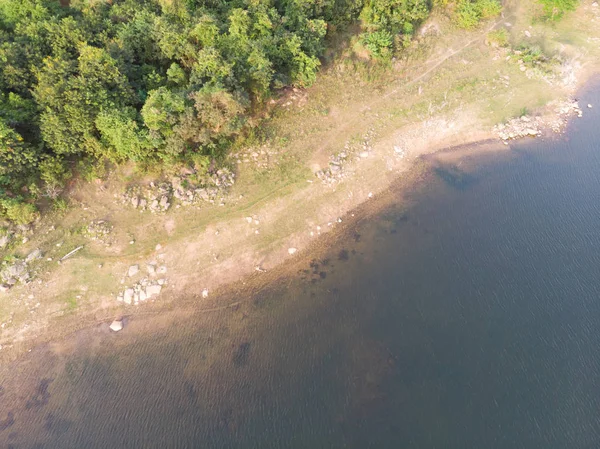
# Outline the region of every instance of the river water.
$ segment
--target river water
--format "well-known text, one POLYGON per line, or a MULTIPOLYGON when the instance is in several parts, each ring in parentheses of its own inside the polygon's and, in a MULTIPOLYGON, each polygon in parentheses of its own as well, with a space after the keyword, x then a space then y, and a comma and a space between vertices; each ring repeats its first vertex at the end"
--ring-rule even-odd
POLYGON ((0 447, 27 448, 478 448, 596 448, 600 446, 600 105, 600 85, 582 91, 580 103, 598 105, 571 123, 567 134, 554 140, 524 140, 501 152, 468 152, 456 158, 431 157, 429 176, 408 195, 390 190, 390 204, 374 217, 357 221, 344 236, 300 271, 244 298, 241 306, 210 314, 192 313, 149 325, 151 332, 128 327, 120 334, 78 335, 68 351, 47 347, 14 366, 15 379, 0 379, 0 447))

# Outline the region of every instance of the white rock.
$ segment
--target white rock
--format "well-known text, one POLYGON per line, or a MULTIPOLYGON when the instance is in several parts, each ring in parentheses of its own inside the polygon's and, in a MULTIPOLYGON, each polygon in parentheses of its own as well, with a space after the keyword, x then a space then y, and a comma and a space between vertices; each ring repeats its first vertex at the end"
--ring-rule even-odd
POLYGON ((151 298, 151 297, 159 295, 161 291, 162 287, 161 285, 153 285, 146 287, 146 294, 147 298, 151 298))
POLYGON ((593 105, 592 104, 588 104, 587 107, 591 109, 592 107, 593 109, 593 105))
POLYGON ((39 250, 41 249, 36 249, 30 253, 26 258, 26 262, 28 263, 34 260, 38 259, 42 257, 42 252, 39 250))
POLYGON ((128 276, 131 277, 135 276, 139 271, 139 265, 132 265, 131 267, 130 265, 128 272, 128 276))
POLYGON ((165 284, 165 279, 158 279, 157 281, 158 285, 162 285, 161 286, 165 284))
POLYGON ((148 264, 147 266, 147 270, 149 274, 149 275, 154 276, 156 273, 156 266, 153 264, 148 264))
POLYGON ((368 198, 372 198, 373 197, 373 193, 371 192, 369 192, 368 197, 368 198))
POLYGON ((110 325, 110 329, 114 332, 118 332, 123 329, 123 324, 121 320, 114 320, 110 325))
POLYGON ((288 254, 292 255, 296 253, 297 252, 297 248, 290 247, 289 249, 288 247, 288 254))
POLYGON ((158 268, 156 271, 157 274, 166 274, 167 272, 167 267, 163 265, 159 267, 158 268))
POLYGON ((248 222, 247 223, 251 224, 253 220, 252 217, 247 217, 244 219, 248 222))
POLYGON ((531 33, 527 30, 524 31, 525 36, 529 38, 531 37, 531 33))
POLYGON ((155 247, 155 250, 158 251, 162 249, 162 245, 161 244, 157 244, 155 247))
POLYGON ((362 152, 358 155, 362 158, 367 158, 369 155, 369 153, 365 151, 362 152))
POLYGON ((147 298, 146 292, 143 290, 142 289, 139 293, 139 301, 145 301, 147 298))
POLYGON ((202 291, 202 296, 203 298, 207 298, 209 293, 209 290, 206 288, 205 287, 202 291))
POLYGON ((123 295, 123 299, 126 304, 131 304, 134 296, 134 290, 131 288, 129 288, 125 290, 123 295))

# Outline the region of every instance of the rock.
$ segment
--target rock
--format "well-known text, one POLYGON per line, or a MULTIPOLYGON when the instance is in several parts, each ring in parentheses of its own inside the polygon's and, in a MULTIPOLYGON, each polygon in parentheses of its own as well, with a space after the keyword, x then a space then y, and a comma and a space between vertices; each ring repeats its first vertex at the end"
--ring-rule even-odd
POLYGON ((0 284, 0 293, 4 293, 8 291, 9 289, 10 291, 10 286, 4 284, 0 284))
POLYGON ((0 249, 6 247, 10 241, 10 236, 8 235, 3 235, 1 236, 0 237, 0 249))
POLYGON ((289 249, 288 247, 288 254, 292 255, 296 253, 297 252, 297 248, 290 247, 289 249))
POLYGON ((370 154, 366 151, 364 151, 359 154, 359 156, 362 158, 367 158, 369 155, 370 154))
POLYGON ((168 197, 166 196, 162 196, 160 200, 160 206, 163 210, 167 210, 168 209, 170 205, 168 201, 168 197))
POLYGON ((592 7, 598 7, 598 2, 593 2, 592 5, 592 7))
POLYGON ((148 264, 147 266, 147 270, 149 275, 152 276, 156 275, 156 266, 153 264, 148 264))
POLYGON ((593 105, 592 104, 588 104, 587 107, 591 109, 592 107, 593 109, 593 105))
POLYGON ((149 298, 159 295, 161 291, 162 287, 161 285, 153 285, 146 287, 146 291, 145 293, 148 299, 149 298))
POLYGON ((114 332, 118 332, 123 329, 123 324, 121 320, 115 320, 110 324, 109 328, 114 332))
POLYGON ((137 208, 139 204, 139 198, 136 196, 135 196, 131 198, 131 203, 134 208, 137 208))
POLYGON ((30 253, 25 259, 27 263, 31 262, 31 261, 39 259, 42 257, 42 253, 40 249, 36 249, 30 253))
POLYGON ((17 281, 17 279, 23 282, 29 279, 29 273, 27 273, 25 264, 22 262, 17 262, 6 269, 2 274, 2 276, 6 282, 10 285, 14 285, 17 281))
POLYGON ((165 284, 166 280, 165 282, 165 279, 158 279, 157 281, 158 285, 162 285, 161 286, 165 284))
POLYGON ((162 249, 162 245, 161 244, 157 244, 155 247, 156 252, 157 251, 160 251, 162 249))
POLYGON ((203 298, 207 298, 209 293, 209 290, 206 288, 205 287, 202 291, 202 296, 203 298))
POLYGON ((132 265, 131 267, 130 265, 128 272, 128 276, 131 277, 135 276, 139 271, 139 265, 132 265))
POLYGON ((157 274, 166 274, 167 272, 167 267, 163 265, 159 267, 158 268, 156 271, 157 274))
POLYGON ((527 30, 524 31, 525 36, 529 38, 531 37, 531 33, 527 30))
POLYGON ((134 290, 131 288, 129 288, 125 290, 123 295, 123 299, 126 304, 131 304, 134 296, 134 290))
POLYGON ((146 291, 142 290, 139 293, 139 301, 143 302, 144 301, 147 299, 146 291))
POLYGON ((253 220, 252 217, 246 217, 245 219, 249 225, 250 224, 251 224, 253 220))

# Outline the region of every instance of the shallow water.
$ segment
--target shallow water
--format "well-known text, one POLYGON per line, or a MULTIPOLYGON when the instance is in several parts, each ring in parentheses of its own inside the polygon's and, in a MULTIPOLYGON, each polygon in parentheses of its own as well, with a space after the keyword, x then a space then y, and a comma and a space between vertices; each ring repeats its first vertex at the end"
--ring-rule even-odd
POLYGON ((410 204, 393 203, 375 219, 359 221, 351 233, 294 276, 256 294, 238 308, 207 315, 193 314, 164 323, 151 333, 84 338, 66 353, 45 352, 43 370, 20 364, 22 383, 32 386, 17 394, 6 379, 0 382, 0 447, 29 448, 163 448, 167 447, 238 448, 597 448, 600 443, 600 126, 600 86, 581 92, 581 103, 598 105, 571 124, 568 135, 555 141, 521 141, 511 151, 464 158, 454 163, 433 161, 430 179, 412 194, 410 204))

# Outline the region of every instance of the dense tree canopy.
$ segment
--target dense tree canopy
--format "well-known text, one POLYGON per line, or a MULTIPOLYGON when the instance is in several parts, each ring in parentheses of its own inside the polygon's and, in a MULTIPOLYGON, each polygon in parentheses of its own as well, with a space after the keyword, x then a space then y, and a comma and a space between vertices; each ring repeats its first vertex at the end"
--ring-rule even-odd
POLYGON ((0 4, 0 200, 8 199, 12 202, 40 192, 40 179, 52 184, 53 175, 64 178, 66 160, 106 158, 116 163, 132 160, 140 162, 172 162, 198 154, 211 156, 223 152, 248 122, 247 118, 274 90, 287 86, 309 86, 315 79, 328 32, 360 19, 363 25, 362 40, 375 57, 385 56, 405 45, 417 25, 427 17, 431 2, 424 0, 73 0, 69 3, 49 0, 3 0, 0 4))

